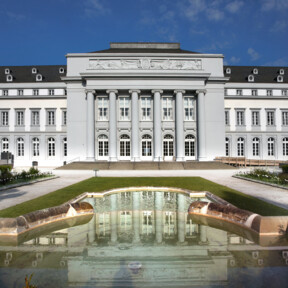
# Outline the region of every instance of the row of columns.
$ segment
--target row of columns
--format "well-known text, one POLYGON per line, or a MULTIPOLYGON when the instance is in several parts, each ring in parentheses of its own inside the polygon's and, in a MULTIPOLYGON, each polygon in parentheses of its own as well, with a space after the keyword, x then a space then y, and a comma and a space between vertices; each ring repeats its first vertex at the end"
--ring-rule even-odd
MULTIPOLYGON (((106 92, 109 96, 109 161, 117 161, 117 123, 116 96, 118 92, 117 90, 107 90, 106 92)), ((185 157, 184 134, 183 100, 184 90, 175 90, 176 98, 176 161, 183 161, 185 157)), ((95 90, 87 90, 87 156, 88 161, 95 161, 95 112, 94 95, 96 94, 95 90)), ((132 137, 131 141, 132 153, 131 153, 133 161, 140 161, 139 140, 139 121, 138 100, 141 90, 129 90, 132 105, 131 110, 132 137)), ((162 157, 161 120, 161 98, 162 90, 151 90, 154 97, 154 113, 153 117, 154 121, 154 133, 153 137, 154 145, 154 161, 161 161, 162 157)), ((206 159, 205 112, 205 90, 197 90, 196 92, 198 96, 197 103, 197 113, 198 117, 197 121, 198 125, 198 141, 199 161, 206 159)))

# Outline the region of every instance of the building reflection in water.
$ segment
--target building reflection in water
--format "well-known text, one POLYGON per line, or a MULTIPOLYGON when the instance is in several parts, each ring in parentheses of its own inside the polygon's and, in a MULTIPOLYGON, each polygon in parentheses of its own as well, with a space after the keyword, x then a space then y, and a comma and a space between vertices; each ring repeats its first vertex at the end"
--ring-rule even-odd
POLYGON ((196 224, 187 214, 188 208, 192 201, 203 200, 190 198, 185 194, 155 191, 144 191, 140 192, 125 192, 94 198, 87 198, 83 200, 92 204, 95 208, 96 213, 89 223, 83 225, 61 230, 29 240, 15 247, 2 246, 0 256, 0 287, 6 287, 21 286, 26 274, 33 271, 35 280, 39 287, 53 287, 55 280, 58 287, 85 287, 89 286, 98 287, 106 286, 111 287, 142 287, 172 285, 178 287, 195 285, 199 286, 204 285, 237 286, 237 283, 250 283, 253 279, 255 287, 260 287, 266 276, 270 274, 268 282, 279 287, 288 281, 288 277, 286 272, 288 265, 288 247, 262 247, 244 238, 228 232, 196 224), (270 273, 277 268, 277 278, 270 273), (18 277, 12 277, 16 272, 18 277))

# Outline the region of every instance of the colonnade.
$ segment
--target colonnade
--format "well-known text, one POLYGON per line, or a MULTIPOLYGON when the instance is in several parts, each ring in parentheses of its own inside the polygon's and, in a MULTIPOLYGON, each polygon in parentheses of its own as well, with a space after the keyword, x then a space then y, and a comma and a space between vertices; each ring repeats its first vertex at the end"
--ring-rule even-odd
MULTIPOLYGON (((160 90, 152 90, 152 94, 154 98, 153 115, 153 138, 154 150, 153 161, 163 161, 162 142, 161 95, 164 91, 159 89, 160 90)), ((140 161, 139 136, 139 106, 138 101, 141 91, 137 89, 132 89, 128 91, 131 95, 131 146, 132 150, 131 157, 131 161, 140 161)), ((87 155, 86 159, 89 161, 95 161, 95 103, 96 90, 86 90, 87 111, 87 155)), ((183 117, 184 111, 183 102, 184 90, 175 90, 174 93, 176 96, 176 117, 175 121, 176 135, 176 161, 185 161, 184 128, 184 121, 183 117)), ((119 90, 107 90, 106 92, 109 98, 109 161, 117 161, 117 112, 116 97, 119 90)), ((197 90, 197 106, 198 156, 198 160, 205 160, 206 156, 205 102, 205 90, 197 90)))

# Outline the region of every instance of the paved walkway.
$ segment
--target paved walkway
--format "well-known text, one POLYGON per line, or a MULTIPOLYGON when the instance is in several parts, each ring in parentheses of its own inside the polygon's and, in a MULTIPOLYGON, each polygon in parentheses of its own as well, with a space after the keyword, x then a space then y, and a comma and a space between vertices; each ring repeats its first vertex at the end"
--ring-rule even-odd
MULTIPOLYGON (((283 208, 288 209, 288 190, 278 188, 234 178, 231 176, 241 170, 157 170, 124 170, 112 170, 103 170, 98 172, 98 177, 146 177, 166 177, 199 176, 212 181, 253 196, 262 200, 266 201, 283 208)), ((96 174, 92 171, 86 170, 54 170, 53 174, 60 176, 60 178, 12 189, 0 192, 0 210, 40 196, 83 180, 94 176, 96 174)))

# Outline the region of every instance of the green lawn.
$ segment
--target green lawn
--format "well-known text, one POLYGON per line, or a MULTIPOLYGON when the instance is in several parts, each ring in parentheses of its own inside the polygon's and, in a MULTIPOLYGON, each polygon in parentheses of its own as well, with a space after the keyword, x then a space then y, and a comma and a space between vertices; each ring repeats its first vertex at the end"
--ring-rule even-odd
MULTIPOLYGON (((222 198, 240 208, 251 211, 266 216, 288 215, 288 210, 282 209, 235 190, 229 188, 204 179, 200 177, 133 177, 94 177, 83 181, 40 197, 6 209, 0 211, 0 217, 15 217, 33 211, 59 205, 85 192, 99 192, 115 188, 138 186, 160 186, 175 187, 198 191, 208 191, 222 198)), ((50 185, 48 181, 46 185, 50 185)))

